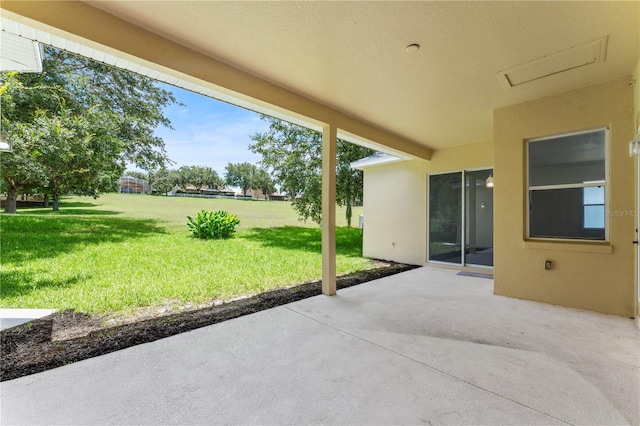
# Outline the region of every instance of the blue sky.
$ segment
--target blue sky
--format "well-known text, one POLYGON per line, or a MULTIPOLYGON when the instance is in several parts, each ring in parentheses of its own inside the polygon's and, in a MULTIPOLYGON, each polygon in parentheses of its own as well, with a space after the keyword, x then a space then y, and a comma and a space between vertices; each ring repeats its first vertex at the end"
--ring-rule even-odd
POLYGON ((163 139, 169 158, 177 163, 169 167, 175 169, 185 165, 210 166, 224 178, 225 166, 229 163, 247 162, 256 164, 262 157, 249 151, 248 145, 252 143, 251 136, 268 130, 268 123, 260 119, 258 114, 250 111, 168 85, 164 85, 166 89, 172 91, 177 100, 185 105, 174 104, 165 109, 165 114, 171 121, 173 129, 161 127, 156 130, 155 134, 163 139))

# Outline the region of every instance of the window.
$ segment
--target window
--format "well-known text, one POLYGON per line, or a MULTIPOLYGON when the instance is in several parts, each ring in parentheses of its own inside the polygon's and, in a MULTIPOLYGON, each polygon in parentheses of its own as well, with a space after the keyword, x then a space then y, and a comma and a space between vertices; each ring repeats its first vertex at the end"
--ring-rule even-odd
POLYGON ((583 197, 584 211, 583 215, 584 221, 583 227, 586 229, 600 229, 604 230, 605 218, 604 189, 603 185, 596 187, 587 187, 583 188, 583 197))
POLYGON ((594 240, 606 240, 606 232, 605 208, 606 202, 606 148, 607 130, 601 130, 528 141, 528 175, 529 223, 528 236, 534 238, 548 238, 594 240))

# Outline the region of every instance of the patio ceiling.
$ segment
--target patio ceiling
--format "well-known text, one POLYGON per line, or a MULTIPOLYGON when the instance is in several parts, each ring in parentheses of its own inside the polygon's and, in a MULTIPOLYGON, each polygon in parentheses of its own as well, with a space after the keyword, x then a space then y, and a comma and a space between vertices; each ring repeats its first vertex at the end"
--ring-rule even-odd
MULTIPOLYGON (((492 139, 492 113, 493 109, 594 84, 632 74, 640 56, 640 2, 308 2, 120 1, 87 1, 92 6, 154 34, 357 119, 412 142, 435 149, 492 139), (528 69, 514 68, 518 79, 530 72, 549 73, 553 75, 508 88, 499 72, 530 63, 535 66, 528 69), (567 62, 585 53, 566 50, 599 39, 597 47, 586 46, 587 55, 600 54, 600 62, 575 67, 567 62), (417 42, 421 47, 416 53, 406 53, 405 46, 417 42), (557 73, 561 66, 575 69, 557 73)), ((89 23, 94 27, 107 26, 101 20, 89 23)), ((131 44, 142 44, 146 41, 130 39, 131 44)), ((3 8, 14 8, 8 0, 3 8)))
POLYGON ((492 139, 492 109, 502 107, 632 74, 639 57, 640 4, 636 2, 264 2, 102 1, 89 3, 110 13, 181 44, 222 60, 255 75, 407 138, 435 148, 492 139), (606 61, 559 74, 509 89, 503 87, 496 73, 599 38, 608 36, 606 61), (412 55, 405 52, 405 46, 419 42, 421 49, 412 55))

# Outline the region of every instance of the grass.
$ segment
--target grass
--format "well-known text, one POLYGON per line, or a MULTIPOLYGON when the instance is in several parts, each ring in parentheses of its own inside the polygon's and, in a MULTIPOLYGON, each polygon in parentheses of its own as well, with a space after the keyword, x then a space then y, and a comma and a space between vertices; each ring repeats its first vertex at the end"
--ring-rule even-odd
MULTIPOLYGON (((321 229, 313 224, 299 222, 290 203, 213 199, 177 198, 128 194, 105 194, 96 200, 74 197, 64 198, 59 214, 47 209, 20 210, 18 215, 0 215, 1 240, 0 253, 1 267, 0 308, 39 308, 72 309, 93 314, 131 311, 138 307, 205 303, 215 298, 223 300, 262 292, 269 289, 317 279, 321 276, 321 229), (206 241, 189 238, 185 218, 202 209, 213 210, 222 209, 237 215, 241 220, 236 237, 229 240, 206 241)), ((366 269, 370 263, 361 254, 361 234, 359 229, 346 227, 343 210, 339 209, 337 219, 337 269, 340 274, 366 269)), ((354 209, 355 224, 361 210, 354 209)))

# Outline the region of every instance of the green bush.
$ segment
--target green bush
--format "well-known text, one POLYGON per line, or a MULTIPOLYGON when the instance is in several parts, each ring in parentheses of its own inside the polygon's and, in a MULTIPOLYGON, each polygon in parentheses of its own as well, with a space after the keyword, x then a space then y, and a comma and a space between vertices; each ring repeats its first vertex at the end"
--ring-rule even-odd
POLYGON ((232 237, 235 232, 235 228, 241 222, 235 215, 229 214, 227 211, 219 210, 214 212, 210 211, 202 210, 196 213, 195 218, 187 216, 188 221, 187 225, 193 237, 203 239, 224 239, 232 237))

